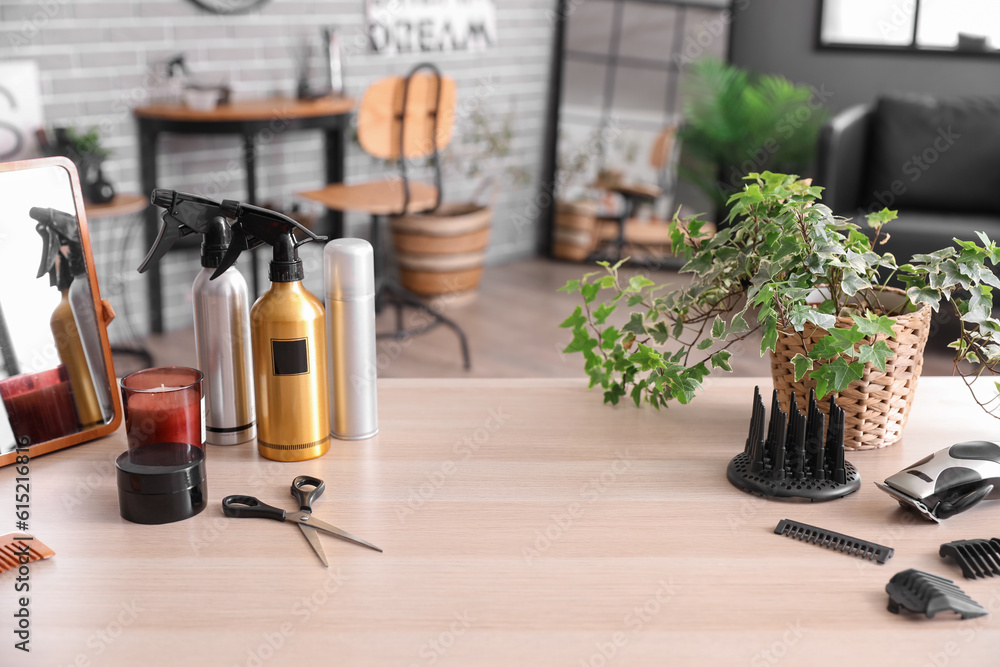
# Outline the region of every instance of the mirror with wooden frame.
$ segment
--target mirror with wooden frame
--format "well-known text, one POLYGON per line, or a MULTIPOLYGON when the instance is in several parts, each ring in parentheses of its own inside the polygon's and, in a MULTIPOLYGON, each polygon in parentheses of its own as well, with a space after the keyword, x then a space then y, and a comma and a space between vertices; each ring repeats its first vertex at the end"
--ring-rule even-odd
POLYGON ((106 327, 115 316, 111 307, 100 295, 77 170, 71 161, 60 157, 0 164, 0 400, 0 466, 14 462, 17 447, 26 448, 31 457, 99 438, 116 430, 123 416, 106 327))

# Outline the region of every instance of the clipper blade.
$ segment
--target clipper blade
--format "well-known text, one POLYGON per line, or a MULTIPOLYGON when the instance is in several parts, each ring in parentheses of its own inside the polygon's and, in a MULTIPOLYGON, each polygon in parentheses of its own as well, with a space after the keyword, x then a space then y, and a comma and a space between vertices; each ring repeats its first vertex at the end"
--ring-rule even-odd
POLYGON ((883 491, 894 498, 905 508, 913 508, 925 518, 936 523, 940 523, 940 519, 933 514, 925 505, 918 500, 886 485, 876 482, 876 486, 883 491))

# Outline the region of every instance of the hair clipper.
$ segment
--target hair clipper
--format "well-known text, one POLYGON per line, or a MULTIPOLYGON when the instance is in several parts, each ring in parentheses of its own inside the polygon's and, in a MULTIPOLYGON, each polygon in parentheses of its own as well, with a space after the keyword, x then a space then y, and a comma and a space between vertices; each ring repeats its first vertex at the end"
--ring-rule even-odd
POLYGON ((970 441, 952 445, 925 458, 886 479, 884 483, 875 485, 899 501, 902 506, 915 509, 925 518, 937 522, 969 509, 983 500, 1000 498, 1000 444, 984 441, 970 441))

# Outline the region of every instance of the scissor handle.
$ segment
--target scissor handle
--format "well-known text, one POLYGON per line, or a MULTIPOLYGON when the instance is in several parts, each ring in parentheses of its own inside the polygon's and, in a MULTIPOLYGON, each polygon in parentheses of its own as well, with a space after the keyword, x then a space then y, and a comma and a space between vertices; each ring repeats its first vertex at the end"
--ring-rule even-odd
POLYGON ((229 517, 240 518, 266 518, 279 521, 284 521, 286 516, 286 510, 265 504, 254 497, 243 495, 232 495, 224 498, 222 504, 224 514, 229 517))
POLYGON ((300 506, 300 510, 304 512, 311 513, 311 504, 322 495, 325 489, 325 482, 315 477, 303 475, 295 478, 291 485, 291 496, 296 499, 300 506), (307 490, 302 487, 314 487, 307 490))

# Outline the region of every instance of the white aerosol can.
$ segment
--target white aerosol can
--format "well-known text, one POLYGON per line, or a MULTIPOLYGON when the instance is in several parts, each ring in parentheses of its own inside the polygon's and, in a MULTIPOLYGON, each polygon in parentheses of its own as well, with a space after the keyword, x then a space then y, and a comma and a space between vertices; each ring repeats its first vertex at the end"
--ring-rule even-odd
POLYGON ((378 432, 377 407, 377 374, 375 316, 375 285, 373 248, 365 239, 343 238, 328 242, 324 252, 326 322, 331 434, 338 439, 357 440, 372 437, 378 432))

